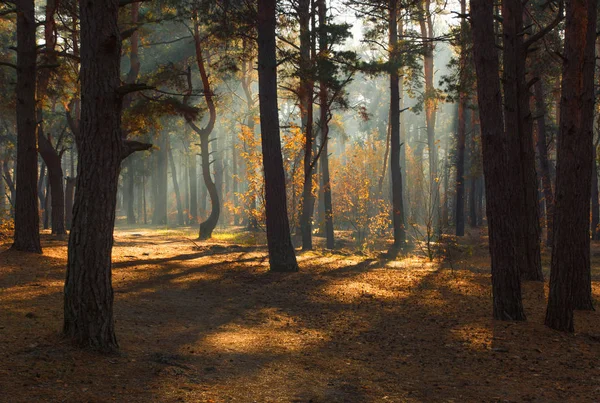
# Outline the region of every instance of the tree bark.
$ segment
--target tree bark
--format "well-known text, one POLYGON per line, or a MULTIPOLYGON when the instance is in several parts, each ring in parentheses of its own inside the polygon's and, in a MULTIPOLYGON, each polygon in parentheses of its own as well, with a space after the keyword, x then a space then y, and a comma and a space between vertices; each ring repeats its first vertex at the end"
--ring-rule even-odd
POLYGON ((474 44, 473 49, 477 80, 477 89, 481 126, 481 133, 486 191, 487 212, 492 273, 493 307, 493 315, 495 319, 506 320, 524 320, 525 316, 522 303, 520 277, 516 248, 516 215, 513 188, 515 169, 510 169, 509 160, 509 145, 503 129, 502 103, 499 78, 499 64, 495 39, 493 10, 494 4, 493 0, 471 0, 471 19, 474 44))
POLYGON ((301 203, 302 207, 300 221, 300 228, 302 236, 302 250, 312 250, 313 246, 312 239, 312 218, 314 209, 313 182, 314 178, 313 147, 314 138, 313 129, 313 103, 314 83, 312 77, 311 70, 313 66, 313 60, 311 60, 312 37, 310 29, 311 15, 311 0, 300 0, 298 4, 298 10, 300 30, 300 67, 299 74, 301 79, 300 88, 300 107, 302 126, 305 140, 304 145, 304 157, 303 161, 304 175, 302 198, 301 203))
POLYGON ((388 28, 390 52, 390 119, 389 123, 390 127, 389 131, 390 135, 390 160, 392 195, 392 211, 394 242, 390 253, 395 255, 404 247, 406 238, 405 229, 404 216, 402 175, 400 161, 401 146, 400 131, 400 100, 399 85, 400 51, 398 41, 398 27, 397 23, 398 15, 398 0, 389 0, 388 28))
MULTIPOLYGON (((324 80, 324 72, 320 72, 322 77, 319 84, 320 117, 319 121, 321 134, 322 148, 320 159, 322 180, 323 184, 323 197, 325 218, 325 227, 326 247, 329 249, 335 249, 334 238, 333 212, 328 150, 329 136, 329 125, 330 115, 327 83, 324 80)), ((319 57, 323 58, 327 57, 328 45, 326 29, 327 7, 325 0, 317 0, 319 27, 319 57)))
POLYGON ((78 149, 78 170, 72 230, 69 239, 67 273, 64 291, 64 334, 76 344, 108 353, 118 348, 114 330, 113 307, 113 293, 111 281, 111 256, 119 172, 124 147, 121 135, 121 112, 122 100, 117 91, 120 85, 121 34, 118 25, 119 0, 106 0, 102 2, 92 2, 80 0, 81 42, 81 82, 82 104, 81 130, 76 138, 78 149))
POLYGON ((17 121, 16 193, 14 203, 14 224, 15 224, 13 249, 27 252, 42 253, 39 234, 39 219, 37 187, 37 174, 36 103, 35 95, 36 89, 36 57, 36 34, 35 5, 33 0, 18 0, 16 4, 17 10, 17 86, 16 90, 17 98, 16 106, 17 121))
POLYGON ((597 4, 595 0, 570 0, 566 4, 565 38, 561 89, 560 122, 557 149, 556 190, 553 248, 551 264, 550 290, 545 324, 553 329, 574 332, 573 309, 593 309, 591 291, 589 217, 591 185, 591 178, 593 166, 593 117, 595 97, 594 86, 596 24, 597 4))
POLYGON ((425 85, 425 113, 427 136, 427 142, 429 153, 429 193, 430 203, 428 211, 426 213, 426 222, 432 226, 435 235, 439 234, 440 226, 439 220, 440 216, 439 176, 438 171, 438 154, 435 136, 435 130, 437 110, 437 96, 434 84, 434 37, 432 16, 430 10, 430 0, 423 0, 423 8, 419 15, 419 22, 423 44, 423 61, 425 85))
MULTIPOLYGON (((38 99, 37 119, 38 125, 38 138, 39 152, 47 167, 48 171, 48 180, 50 184, 51 198, 51 212, 52 234, 57 235, 62 235, 66 234, 65 222, 65 206, 62 161, 62 153, 54 147, 60 144, 53 145, 50 133, 45 133, 44 127, 43 107, 47 99, 47 90, 50 82, 52 69, 46 68, 40 70, 38 74, 38 85, 37 89, 38 99)), ((56 41, 56 29, 54 17, 57 7, 56 0, 50 0, 46 1, 44 32, 45 42, 45 51, 43 59, 43 63, 47 65, 53 65, 57 63, 57 58, 55 53, 56 41)))
POLYGON ((276 272, 294 272, 299 270, 291 240, 287 210, 285 177, 283 163, 279 127, 277 88, 277 69, 275 32, 276 24, 276 0, 258 0, 258 65, 261 136, 265 182, 267 241, 269 252, 270 270, 276 272))
POLYGON ((504 124, 511 151, 511 165, 514 165, 518 172, 514 180, 517 197, 519 219, 517 225, 519 240, 517 244, 521 276, 524 280, 543 281, 543 274, 541 268, 538 203, 537 194, 537 175, 535 167, 535 153, 533 144, 532 125, 532 118, 530 108, 530 94, 527 86, 526 73, 526 65, 527 49, 524 43, 523 34, 523 3, 519 0, 504 0, 502 4, 503 30, 503 62, 504 124))

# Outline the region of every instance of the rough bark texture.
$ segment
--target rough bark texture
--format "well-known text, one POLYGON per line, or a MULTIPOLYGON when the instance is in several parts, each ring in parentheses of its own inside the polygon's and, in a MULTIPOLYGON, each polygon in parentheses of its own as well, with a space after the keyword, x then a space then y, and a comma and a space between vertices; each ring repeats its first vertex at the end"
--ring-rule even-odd
POLYGON ((545 322, 547 326, 559 330, 572 332, 574 328, 573 321, 573 309, 593 309, 591 296, 589 216, 590 210, 591 177, 593 166, 593 127, 595 54, 594 50, 597 6, 596 0, 569 0, 566 7, 565 39, 561 88, 560 121, 557 149, 556 190, 553 249, 551 261, 550 290, 545 322))
POLYGON ((270 267, 271 271, 282 272, 293 272, 298 270, 294 249, 291 240, 287 211, 285 178, 280 140, 277 93, 277 69, 275 31, 276 23, 276 0, 258 0, 258 64, 261 135, 265 181, 266 220, 270 267))
POLYGON ((532 118, 530 108, 530 94, 527 86, 526 75, 526 61, 527 49, 524 44, 523 37, 523 5, 521 0, 506 0, 502 2, 503 40, 503 58, 504 124, 509 144, 511 163, 518 172, 513 179, 517 197, 518 208, 514 210, 519 216, 517 226, 519 241, 517 245, 521 276, 526 280, 543 281, 543 276, 541 268, 538 201, 537 192, 538 187, 532 131, 532 118))
POLYGON ((590 228, 593 240, 600 240, 600 202, 599 198, 600 196, 598 184, 598 175, 597 152, 597 148, 594 144, 593 155, 593 167, 591 185, 592 186, 591 193, 591 228, 590 228))
POLYGON ((396 252, 403 248, 405 244, 406 236, 405 231, 402 180, 402 175, 400 163, 400 154, 401 150, 400 135, 400 104, 399 81, 399 56, 397 23, 398 13, 398 0, 390 0, 388 21, 390 53, 390 120, 389 124, 390 144, 390 158, 392 197, 392 213, 394 240, 392 252, 396 252))
POLYGON ((81 33, 81 83, 82 103, 80 131, 76 139, 78 147, 78 170, 72 229, 69 240, 67 275, 64 291, 64 334, 76 344, 105 352, 114 351, 118 346, 114 330, 113 307, 113 293, 111 281, 111 257, 115 216, 115 209, 120 165, 122 160, 123 145, 120 125, 122 100, 118 93, 121 50, 120 30, 117 23, 119 0, 108 0, 101 2, 92 2, 80 0, 81 33))
POLYGON ((492 269, 493 315, 495 319, 506 320, 525 320, 522 302, 519 267, 516 252, 516 227, 512 184, 515 180, 509 177, 514 171, 507 171, 509 146, 503 128, 502 102, 498 72, 499 64, 495 39, 493 11, 494 4, 493 0, 471 0, 471 19, 474 44, 474 60, 477 76, 477 89, 481 126, 481 132, 486 189, 487 213, 489 232, 489 245, 492 269))
POLYGON ((16 193, 14 203, 14 221, 15 227, 13 249, 20 251, 42 253, 39 234, 39 221, 37 185, 36 107, 35 102, 36 80, 31 78, 36 77, 36 32, 35 9, 34 0, 17 0, 16 5, 18 10, 17 17, 17 104, 16 108, 17 118, 17 152, 16 175, 16 193))

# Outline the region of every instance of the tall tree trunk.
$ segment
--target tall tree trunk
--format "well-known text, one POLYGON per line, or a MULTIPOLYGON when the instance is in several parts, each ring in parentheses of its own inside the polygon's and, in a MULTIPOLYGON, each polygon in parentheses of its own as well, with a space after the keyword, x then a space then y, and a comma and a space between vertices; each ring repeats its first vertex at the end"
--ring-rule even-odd
POLYGON ((261 136, 265 182, 267 241, 269 252, 270 270, 276 272, 294 272, 299 270, 291 240, 286 199, 286 187, 279 128, 277 89, 277 69, 275 32, 276 22, 276 0, 258 0, 258 65, 261 136))
POLYGON ((76 137, 78 148, 78 170, 72 229, 69 238, 67 273, 64 291, 64 334, 79 345, 107 352, 118 348, 114 330, 113 309, 113 293, 111 281, 111 259, 117 190, 123 147, 120 124, 122 100, 117 93, 120 83, 121 36, 118 24, 119 0, 106 0, 102 2, 92 2, 80 0, 81 35, 81 73, 82 113, 80 134, 76 137))
POLYGON ((566 4, 565 38, 561 89, 560 122, 557 149, 556 194, 553 247, 551 262, 550 290, 545 322, 547 326, 558 330, 574 332, 573 309, 593 309, 591 293, 589 215, 592 171, 593 167, 593 124, 595 93, 594 85, 596 22, 597 5, 596 0, 570 0, 566 4))
POLYGON ((522 303, 520 277, 516 248, 517 239, 515 203, 513 189, 515 170, 509 166, 509 145, 503 129, 502 103, 499 76, 499 64, 496 46, 494 29, 493 0, 471 0, 471 14, 474 60, 477 78, 477 91, 480 116, 484 171, 485 177, 489 243, 492 269, 493 315, 495 319, 506 320, 524 320, 525 316, 522 303))
POLYGON ((464 175, 465 163, 466 127, 466 119, 465 115, 468 98, 466 84, 467 51, 465 48, 467 44, 466 32, 467 28, 465 14, 466 16, 466 0, 460 0, 461 14, 460 49, 459 62, 459 67, 460 71, 459 80, 459 93, 457 130, 456 188, 455 219, 456 225, 456 236, 464 236, 465 232, 465 219, 464 215, 465 211, 464 203, 465 185, 465 179, 464 175))
POLYGON ((14 221, 15 227, 13 249, 20 251, 42 253, 39 234, 39 218, 37 188, 37 174, 36 107, 35 93, 36 89, 36 80, 31 78, 36 77, 36 34, 35 5, 33 0, 17 0, 16 4, 17 10, 17 86, 16 90, 17 100, 17 146, 16 179, 16 197, 14 201, 15 216, 14 221))
MULTIPOLYGON (((202 40, 200 36, 198 17, 194 14, 194 37, 196 61, 199 69, 203 89, 203 93, 209 112, 209 120, 207 124, 204 128, 199 128, 191 119, 187 119, 188 125, 200 136, 202 168, 204 181, 211 200, 211 212, 208 218, 200 224, 199 233, 199 239, 208 239, 212 237, 212 233, 218 222, 220 214, 220 208, 219 193, 217 187, 213 181, 210 172, 209 138, 214 128, 216 120, 216 109, 213 97, 211 86, 205 64, 202 46, 202 40)), ((192 87, 191 74, 188 69, 188 90, 191 95, 192 87)), ((212 159, 217 158, 216 153, 212 159)))
MULTIPOLYGON (((323 187, 323 199, 325 212, 325 227, 326 247, 329 249, 334 249, 334 239, 333 212, 328 150, 329 136, 329 124, 330 116, 327 84, 322 78, 319 85, 320 119, 320 129, 321 133, 322 149, 320 158, 323 187)), ((327 8, 325 0, 317 0, 319 27, 319 57, 323 58, 327 57, 328 49, 327 33, 326 28, 327 8)), ((322 72, 319 74, 323 75, 326 73, 322 72)))
POLYGON ((178 225, 181 226, 185 225, 183 207, 177 174, 175 161, 174 161, 172 149, 169 138, 167 135, 167 143, 168 157, 170 166, 173 185, 174 190, 176 197, 176 201, 178 216, 178 225))
POLYGON ((546 222, 547 234, 546 241, 547 245, 552 245, 554 205, 554 200, 547 146, 546 125, 546 109, 545 105, 543 83, 541 79, 534 84, 534 88, 536 111, 538 116, 537 123, 537 138, 536 145, 538 153, 542 187, 545 201, 546 213, 546 222))
POLYGON ((301 79, 300 88, 301 93, 300 98, 300 107, 302 124, 302 128, 304 135, 304 155, 303 164, 304 170, 302 198, 301 203, 302 207, 300 221, 300 228, 302 236, 302 250, 310 250, 313 248, 312 239, 312 219, 314 207, 313 184, 314 177, 313 146, 314 137, 313 130, 313 102, 314 84, 311 74, 311 70, 313 62, 311 57, 312 37, 310 29, 311 15, 311 0, 300 0, 298 4, 298 10, 300 30, 300 67, 299 74, 301 79))
POLYGON ((405 231, 402 180, 402 175, 400 163, 401 142, 400 141, 400 103, 399 82, 400 52, 398 41, 398 31, 397 27, 398 11, 398 0, 389 0, 388 28, 389 32, 390 60, 390 120, 389 124, 390 142, 390 162, 392 194, 392 211, 394 242, 390 253, 395 254, 404 247, 406 236, 405 231))
POLYGON ((504 55, 503 62, 503 80, 505 129, 511 149, 511 164, 517 168, 518 172, 515 182, 515 187, 518 198, 518 209, 520 218, 517 222, 517 228, 519 239, 517 245, 521 277, 526 280, 543 281, 543 275, 541 267, 538 205, 537 194, 537 175, 535 167, 535 153, 533 144, 532 125, 532 118, 530 108, 530 96, 526 78, 526 63, 527 49, 524 43, 523 34, 523 3, 519 0, 506 0, 502 2, 503 39, 504 55))
POLYGON ((430 10, 430 0, 424 0, 423 5, 424 8, 419 16, 419 21, 423 43, 423 60, 425 84, 425 114, 427 134, 427 142, 429 153, 429 194, 430 202, 429 211, 427 211, 426 221, 434 230, 435 235, 439 234, 440 226, 439 218, 440 214, 439 178, 438 169, 438 153, 435 136, 435 130, 437 110, 437 97, 434 85, 434 37, 432 16, 430 10))
MULTIPOLYGON (((51 197, 52 225, 52 234, 57 235, 62 235, 66 234, 65 223, 65 205, 62 162, 62 153, 59 152, 52 143, 50 133, 45 133, 45 129, 43 111, 44 105, 47 101, 47 90, 50 82, 52 70, 48 68, 40 70, 38 74, 38 85, 37 89, 38 99, 37 115, 38 129, 38 138, 39 152, 47 166, 48 172, 48 180, 50 184, 51 197)), ((52 65, 57 63, 57 58, 55 53, 56 41, 56 29, 54 17, 57 8, 57 4, 55 0, 47 0, 46 4, 45 15, 44 33, 45 43, 45 51, 43 59, 43 64, 52 65)))

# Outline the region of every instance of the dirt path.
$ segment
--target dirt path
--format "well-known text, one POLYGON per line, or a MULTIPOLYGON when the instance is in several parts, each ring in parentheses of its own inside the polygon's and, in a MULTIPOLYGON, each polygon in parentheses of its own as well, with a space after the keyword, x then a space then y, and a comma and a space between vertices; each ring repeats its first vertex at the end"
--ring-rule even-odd
MULTIPOLYGON (((42 257, 24 255, 9 251, 0 254, 0 401, 15 402, 53 401, 80 402, 238 402, 505 401, 600 401, 600 316, 596 313, 577 313, 576 335, 564 335, 547 329, 542 325, 545 306, 544 287, 526 283, 524 292, 528 323, 500 323, 490 320, 491 294, 486 258, 477 257, 454 264, 456 270, 443 269, 417 258, 388 262, 345 254, 312 253, 300 255, 301 273, 284 275, 268 274, 263 248, 202 243, 199 248, 182 235, 130 230, 116 233, 114 277, 117 334, 122 354, 108 357, 75 350, 58 337, 62 319, 62 289, 66 259, 66 242, 44 238, 45 253, 42 257)), ((596 299, 600 291, 597 282, 593 283, 596 299)))

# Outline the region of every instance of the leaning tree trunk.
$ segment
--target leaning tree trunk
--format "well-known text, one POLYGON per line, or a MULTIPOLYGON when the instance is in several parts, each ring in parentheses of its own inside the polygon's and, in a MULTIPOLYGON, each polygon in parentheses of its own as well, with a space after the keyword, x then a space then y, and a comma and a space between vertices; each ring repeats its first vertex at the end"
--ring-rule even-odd
POLYGON ((390 253, 395 255, 404 247, 406 236, 405 231, 402 180, 402 175, 400 161, 401 146, 400 139, 400 102, 398 66, 400 61, 400 52, 398 41, 397 18, 399 0, 389 0, 389 15, 388 22, 390 51, 390 120, 389 124, 390 146, 390 160, 392 195, 392 211, 394 242, 390 253))
POLYGON ((561 89, 560 122, 557 147, 556 194, 553 247, 551 262, 550 290, 545 324, 553 329, 574 332, 573 309, 593 309, 591 291, 589 218, 590 206, 591 178, 593 166, 593 124, 595 93, 594 85, 596 22, 597 0, 569 0, 566 7, 565 38, 561 89))
POLYGON ((494 23, 494 0, 471 0, 471 19, 474 44, 473 49, 477 80, 477 89, 481 126, 481 133, 486 191, 487 213, 489 232, 489 245, 492 269, 493 315, 495 319, 506 320, 524 320, 525 316, 522 303, 520 277, 516 251, 516 214, 513 188, 515 171, 509 164, 509 145, 503 129, 502 103, 499 76, 499 63, 495 40, 494 23))
POLYGON ((121 133, 121 99, 117 92, 120 84, 121 35, 118 24, 119 0, 106 0, 102 2, 92 2, 80 0, 81 33, 81 82, 82 104, 81 128, 77 137, 78 153, 78 171, 72 230, 69 239, 67 273, 64 291, 64 335, 77 344, 106 352, 119 348, 114 331, 113 308, 113 293, 111 281, 111 258, 118 180, 123 148, 121 133))
MULTIPOLYGON (((200 128, 188 117, 187 122, 200 137, 203 179, 211 200, 211 212, 208 218, 200 224, 199 231, 199 239, 210 239, 220 217, 220 203, 218 190, 211 176, 210 169, 209 138, 214 128, 216 120, 216 109, 213 97, 213 93, 206 68, 202 46, 202 41, 200 35, 198 18, 194 14, 194 33, 195 55, 201 78, 203 89, 203 93, 209 112, 209 119, 207 124, 204 128, 200 128)), ((191 95, 192 89, 191 74, 188 69, 188 90, 191 95)), ((215 153, 213 158, 217 158, 215 153)))
POLYGON ((35 5, 33 0, 18 0, 16 4, 17 10, 17 86, 16 90, 17 100, 17 146, 16 179, 16 198, 14 202, 15 215, 14 220, 15 227, 13 249, 20 251, 42 253, 39 234, 39 221, 37 184, 36 106, 35 94, 36 88, 36 80, 31 78, 36 77, 36 34, 35 5))
POLYGON ((197 182, 198 182, 197 173, 196 155, 192 150, 188 154, 189 164, 189 206, 190 206, 189 210, 190 224, 197 224, 198 220, 198 195, 197 182))
POLYGON ((258 60, 259 94, 261 135, 265 181, 266 222, 267 230, 267 241, 269 252, 270 270, 277 272, 293 272, 298 271, 298 266, 290 235, 289 220, 287 212, 286 187, 279 128, 277 92, 277 68, 275 35, 276 19, 276 0, 258 0, 258 60))

